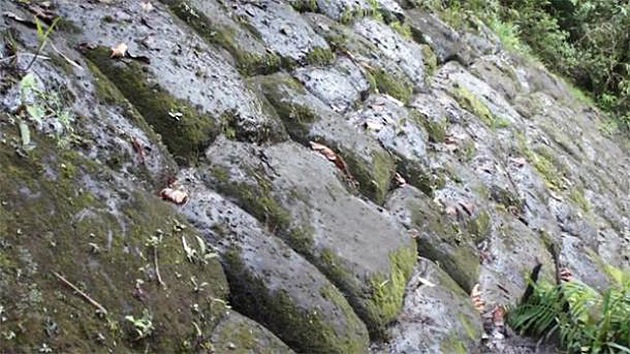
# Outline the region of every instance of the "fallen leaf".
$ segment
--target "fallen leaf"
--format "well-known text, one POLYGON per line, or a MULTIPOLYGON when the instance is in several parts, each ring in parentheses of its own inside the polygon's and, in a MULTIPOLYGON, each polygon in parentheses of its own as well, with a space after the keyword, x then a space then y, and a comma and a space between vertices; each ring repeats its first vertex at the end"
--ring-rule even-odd
POLYGON ((318 152, 324 156, 330 161, 334 163, 336 167, 342 171, 346 177, 353 181, 354 181, 350 173, 347 165, 344 159, 327 146, 311 141, 309 143, 312 149, 318 152))
POLYGON ((146 153, 145 155, 144 145, 137 137, 133 137, 132 141, 132 145, 135 151, 138 155, 141 163, 144 165, 145 161, 146 153))
POLYGON ((160 190, 160 195, 163 200, 167 200, 172 202, 175 204, 180 205, 184 204, 188 201, 189 197, 189 193, 180 188, 175 189, 168 187, 160 190))
POLYGON ((110 58, 122 58, 126 56, 128 48, 127 44, 124 43, 120 43, 116 46, 111 48, 112 52, 111 53, 110 58))
POLYGON ((458 215, 457 208, 452 205, 448 205, 445 209, 445 213, 450 216, 456 216, 458 215))
POLYGON ((396 173, 394 177, 395 180, 398 186, 401 187, 405 186, 407 183, 405 179, 398 173, 396 173))
POLYGON ((492 321, 495 327, 504 327, 505 325, 505 319, 506 311, 504 307, 496 304, 492 311, 492 321))
POLYGON ((567 268, 562 268, 559 273, 561 281, 566 282, 570 282, 573 280, 573 276, 571 271, 567 268))
POLYGON ((317 143, 312 141, 308 144, 310 144, 311 149, 318 152, 323 155, 329 160, 331 161, 335 161, 337 157, 337 155, 333 150, 322 144, 317 143))
POLYGON ((474 307, 479 313, 483 313, 485 305, 485 301, 483 300, 481 296, 480 286, 477 282, 473 288, 471 292, 470 297, 474 307))

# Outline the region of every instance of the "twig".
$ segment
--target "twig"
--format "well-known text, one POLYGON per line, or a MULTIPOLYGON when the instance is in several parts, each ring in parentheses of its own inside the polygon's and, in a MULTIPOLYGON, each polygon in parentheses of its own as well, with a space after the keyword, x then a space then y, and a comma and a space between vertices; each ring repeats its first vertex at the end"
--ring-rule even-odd
POLYGON ((53 43, 50 43, 51 48, 59 55, 64 59, 70 64, 76 68, 81 69, 82 71, 83 67, 76 62, 71 59, 57 49, 53 43))
MULTIPOLYGON (((51 58, 40 54, 37 54, 26 52, 22 53, 20 53, 19 55, 23 55, 38 56, 36 57, 42 60, 51 60, 51 58)), ((0 58, 0 62, 3 62, 11 60, 17 58, 19 54, 15 54, 4 58, 0 58)))
POLYGON ((91 304, 99 310, 102 315, 107 315, 108 311, 99 303, 93 299, 88 295, 66 279, 63 276, 56 272, 52 272, 57 278, 70 287, 80 295, 91 304))
POLYGON ((153 246, 154 256, 154 263, 156 274, 157 279, 159 284, 164 287, 166 287, 166 285, 163 281, 161 277, 159 269, 157 251, 157 247, 155 246, 153 246))

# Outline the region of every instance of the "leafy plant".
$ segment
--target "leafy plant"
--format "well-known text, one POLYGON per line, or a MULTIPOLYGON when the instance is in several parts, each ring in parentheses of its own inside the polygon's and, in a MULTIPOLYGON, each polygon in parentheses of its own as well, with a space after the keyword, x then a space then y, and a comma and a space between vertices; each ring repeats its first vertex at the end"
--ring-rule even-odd
MULTIPOLYGON (((19 85, 21 100, 22 105, 27 114, 28 119, 36 123, 38 129, 42 128, 46 120, 51 119, 55 119, 58 125, 54 130, 54 135, 60 147, 65 147, 74 135, 74 129, 73 124, 75 120, 74 114, 66 107, 61 97, 60 93, 54 90, 41 90, 38 86, 35 76, 29 72, 20 80, 19 85)), ((24 120, 18 117, 18 121, 23 145, 26 148, 30 148, 30 131, 24 120)))
POLYGON ((136 318, 131 315, 126 316, 124 319, 132 323, 137 335, 136 339, 142 339, 147 337, 151 335, 155 329, 152 321, 153 317, 147 309, 143 309, 143 313, 141 318, 136 318))
POLYGON ((47 43, 48 39, 52 33, 60 18, 59 17, 55 18, 50 26, 45 31, 41 21, 35 16, 35 22, 37 30, 37 35, 39 44, 35 54, 27 66, 24 71, 28 72, 28 71, 32 66, 47 43))
POLYGON ((556 285, 544 282, 533 284, 534 290, 525 302, 510 311, 508 317, 508 323, 519 332, 537 337, 548 338, 555 336, 563 347, 571 353, 630 353, 630 274, 609 266, 608 272, 615 283, 601 293, 581 282, 573 279, 556 285))

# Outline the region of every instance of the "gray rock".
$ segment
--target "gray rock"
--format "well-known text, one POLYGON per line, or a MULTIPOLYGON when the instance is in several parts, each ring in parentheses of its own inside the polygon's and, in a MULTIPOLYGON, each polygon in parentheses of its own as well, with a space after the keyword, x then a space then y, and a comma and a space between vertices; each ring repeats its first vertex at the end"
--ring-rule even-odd
POLYGON ((414 38, 430 46, 437 57, 439 64, 443 64, 451 60, 455 60, 466 66, 472 62, 473 58, 470 49, 463 45, 460 34, 438 18, 436 15, 416 9, 406 11, 408 12, 407 20, 414 34, 414 38))
POLYGON ((209 185, 237 200, 238 204, 274 230, 295 250, 318 267, 345 295, 354 309, 373 334, 379 335, 386 324, 394 319, 401 307, 405 284, 411 273, 416 257, 415 243, 402 231, 385 210, 351 195, 347 190, 333 164, 317 153, 295 144, 281 144, 260 150, 220 139, 206 153, 211 166, 205 176, 209 185))
POLYGON ((318 270, 279 239, 267 231, 255 218, 214 192, 206 188, 192 170, 180 172, 180 179, 192 196, 182 211, 196 228, 204 231, 204 237, 219 251, 230 286, 232 301, 237 310, 261 323, 278 335, 288 344, 300 352, 334 353, 364 352, 369 344, 366 327, 354 313, 343 296, 318 270))
POLYGON ((483 329, 480 317, 473 307, 468 295, 441 269, 432 262, 422 258, 414 270, 414 274, 409 283, 403 309, 397 320, 396 324, 391 327, 392 335, 389 345, 380 350, 373 350, 372 353, 441 353, 474 352, 483 333, 483 329))
POLYGON ((236 2, 232 3, 235 15, 248 24, 262 40, 268 48, 284 59, 297 63, 317 63, 333 59, 327 42, 313 31, 307 22, 290 6, 282 1, 274 0, 266 0, 261 2, 236 2))
POLYGON ((416 43, 408 39, 402 38, 401 35, 388 26, 378 21, 368 18, 355 22, 353 29, 359 34, 367 39, 385 56, 399 65, 404 72, 414 85, 414 88, 419 91, 425 88, 425 72, 422 48, 416 43))
POLYGON ((292 139, 306 146, 312 141, 323 144, 334 150, 347 163, 351 177, 358 183, 358 189, 365 195, 377 203, 382 203, 389 188, 394 169, 394 163, 388 152, 383 149, 376 140, 364 134, 357 134, 363 129, 353 125, 303 88, 300 84, 286 74, 278 74, 270 76, 258 77, 253 80, 255 85, 259 86, 276 110, 283 121, 292 139))
POLYGON ((364 103, 362 109, 358 110, 347 116, 348 121, 378 139, 382 146, 396 156, 400 162, 401 173, 408 179, 411 184, 416 184, 416 179, 426 174, 428 164, 427 159, 426 145, 428 141, 428 136, 420 122, 420 118, 415 112, 411 112, 404 107, 402 103, 387 95, 371 95, 364 103))

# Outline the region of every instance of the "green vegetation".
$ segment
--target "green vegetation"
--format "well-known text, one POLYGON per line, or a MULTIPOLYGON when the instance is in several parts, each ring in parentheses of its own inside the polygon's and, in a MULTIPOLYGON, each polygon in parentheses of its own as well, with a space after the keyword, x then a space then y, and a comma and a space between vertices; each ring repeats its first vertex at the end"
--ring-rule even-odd
POLYGON ((0 117, 4 137, 0 151, 0 181, 4 187, 0 193, 0 312, 3 319, 0 331, 0 352, 12 351, 33 353, 43 348, 52 352, 177 352, 184 340, 192 343, 191 351, 198 350, 208 340, 198 338, 195 325, 205 334, 210 334, 218 321, 224 317, 225 307, 215 304, 227 298, 227 284, 218 260, 211 260, 206 264, 187 262, 181 239, 194 240, 197 236, 188 225, 178 220, 171 206, 144 192, 120 191, 106 168, 70 149, 60 149, 54 138, 36 134, 31 137, 37 148, 17 153, 20 143, 19 130, 9 116, 3 113, 0 117), (191 294, 189 281, 192 277, 210 284, 203 293, 191 294), (105 201, 97 192, 105 189, 113 191, 105 201), (116 203, 116 216, 107 208, 109 202, 116 203), (29 191, 29 198, 19 191, 29 191), (84 185, 89 179, 92 187, 84 185))
POLYGON ((217 118, 203 114, 193 107, 185 100, 174 98, 164 89, 147 81, 149 75, 143 70, 142 66, 136 63, 128 63, 123 66, 110 59, 110 49, 103 47, 98 47, 86 53, 95 68, 112 82, 147 119, 148 123, 161 135, 165 144, 173 155, 188 164, 194 164, 203 151, 214 139, 221 129, 218 125, 217 118))
MULTIPOLYGON (((469 18, 468 14, 473 13, 487 24, 501 39, 508 49, 534 56, 555 72, 568 79, 575 85, 589 94, 600 108, 609 113, 615 118, 616 126, 626 132, 630 131, 630 45, 630 30, 630 2, 618 0, 481 0, 466 1, 462 0, 434 0, 423 2, 422 6, 442 13, 442 17, 453 25, 475 27, 474 21, 469 18)), ((578 99, 584 99, 583 95, 578 94, 578 99)))
POLYGON ((606 267, 613 284, 601 293, 578 280, 572 280, 555 285, 544 282, 534 284, 534 291, 523 303, 509 312, 508 323, 522 333, 548 338, 555 334, 561 344, 569 353, 630 353, 630 323, 628 319, 630 315, 630 273, 611 267, 606 267))

